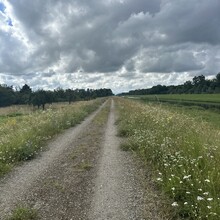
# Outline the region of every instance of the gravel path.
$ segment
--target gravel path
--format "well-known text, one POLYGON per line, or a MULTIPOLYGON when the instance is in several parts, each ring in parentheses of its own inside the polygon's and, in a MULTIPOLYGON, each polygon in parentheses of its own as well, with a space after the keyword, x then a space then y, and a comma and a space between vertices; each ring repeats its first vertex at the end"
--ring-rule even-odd
POLYGON ((112 99, 111 109, 104 138, 102 156, 99 163, 97 177, 95 181, 95 187, 89 219, 94 220, 105 220, 109 219, 114 220, 125 220, 160 219, 157 208, 157 197, 155 193, 152 193, 152 188, 146 191, 146 180, 142 168, 135 161, 133 156, 129 152, 125 152, 120 149, 120 139, 117 135, 117 129, 115 124, 116 120, 114 101, 112 99))
POLYGON ((135 170, 132 165, 131 160, 126 152, 122 152, 119 147, 120 145, 120 139, 116 137, 117 133, 115 122, 115 117, 114 102, 112 101, 111 109, 108 121, 105 135, 104 146, 102 157, 99 165, 98 176, 97 176, 94 196, 92 204, 92 209, 90 215, 90 219, 103 220, 109 219, 116 220, 143 219, 140 212, 143 207, 144 202, 143 200, 144 196, 144 192, 139 185, 135 180, 135 170))
POLYGON ((42 152, 42 155, 37 158, 18 167, 3 179, 0 180, 0 219, 3 220, 8 216, 13 209, 20 205, 36 209, 40 220, 114 220, 139 220, 143 219, 152 220, 160 220, 158 204, 159 199, 150 183, 149 177, 146 180, 146 173, 143 168, 130 152, 125 152, 120 150, 120 139, 117 135, 117 131, 115 123, 116 117, 114 102, 110 100, 87 118, 79 125, 74 128, 68 129, 64 133, 59 135, 53 140, 49 142, 48 151, 42 152))

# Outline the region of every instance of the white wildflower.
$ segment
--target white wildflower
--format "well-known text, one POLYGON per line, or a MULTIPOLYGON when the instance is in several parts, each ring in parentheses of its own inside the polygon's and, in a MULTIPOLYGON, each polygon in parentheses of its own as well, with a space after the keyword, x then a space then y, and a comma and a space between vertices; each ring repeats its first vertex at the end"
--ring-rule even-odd
POLYGON ((186 175, 188 176, 184 176, 183 179, 188 179, 192 176, 190 175, 186 175))
POLYGON ((200 196, 197 196, 197 200, 199 201, 204 200, 204 198, 200 196))
POLYGON ((177 202, 173 202, 172 205, 174 207, 178 206, 178 203, 177 202))

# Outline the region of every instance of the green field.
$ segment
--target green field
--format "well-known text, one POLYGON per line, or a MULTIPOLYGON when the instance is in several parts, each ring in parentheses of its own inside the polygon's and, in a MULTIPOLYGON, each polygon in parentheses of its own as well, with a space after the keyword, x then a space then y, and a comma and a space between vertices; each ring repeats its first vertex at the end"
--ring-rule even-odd
POLYGON ((210 124, 210 126, 211 126, 220 130, 220 110, 214 109, 205 109, 201 107, 197 106, 190 106, 178 105, 174 105, 169 103, 165 103, 164 102, 163 107, 171 111, 175 112, 179 112, 180 114, 184 114, 191 117, 195 118, 198 122, 206 122, 210 124))
POLYGON ((201 122, 206 122, 210 123, 210 125, 218 129, 220 129, 220 94, 172 94, 168 95, 153 95, 137 96, 133 96, 129 98, 140 100, 143 101, 147 103, 151 102, 153 104, 159 104, 172 111, 182 113, 180 114, 185 114, 194 118, 198 121, 201 122))
POLYGON ((148 101, 152 101, 161 103, 162 102, 166 102, 174 104, 187 105, 189 106, 192 105, 200 106, 206 108, 215 108, 220 109, 220 94, 165 94, 161 95, 149 95, 133 96, 128 98, 134 98, 143 100, 148 101))
POLYGON ((139 96, 142 98, 151 99, 155 99, 159 101, 160 100, 168 100, 185 101, 203 102, 213 103, 217 103, 220 104, 220 94, 163 94, 161 95, 151 95, 139 96))

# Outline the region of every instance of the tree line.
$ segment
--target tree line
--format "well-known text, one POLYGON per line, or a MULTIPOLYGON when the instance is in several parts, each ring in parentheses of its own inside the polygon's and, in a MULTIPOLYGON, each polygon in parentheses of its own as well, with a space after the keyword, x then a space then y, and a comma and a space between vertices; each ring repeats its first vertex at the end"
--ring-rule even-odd
POLYGON ((103 89, 67 89, 65 90, 61 88, 56 89, 52 91, 45 90, 41 89, 42 90, 32 91, 32 90, 29 85, 25 84, 19 89, 15 90, 12 86, 4 85, 0 85, 0 107, 1 107, 20 104, 27 104, 39 107, 45 108, 45 104, 49 103, 58 102, 68 102, 70 103, 75 101, 86 100, 94 99, 100 97, 112 96, 113 94, 111 89, 101 88, 103 89))
POLYGON ((175 86, 173 85, 168 86, 162 85, 153 86, 152 88, 146 89, 142 89, 132 90, 126 93, 124 93, 118 94, 122 96, 127 95, 139 95, 158 94, 190 94, 215 93, 220 93, 220 74, 219 72, 213 80, 206 79, 204 75, 195 76, 192 80, 193 81, 187 81, 183 84, 175 86))

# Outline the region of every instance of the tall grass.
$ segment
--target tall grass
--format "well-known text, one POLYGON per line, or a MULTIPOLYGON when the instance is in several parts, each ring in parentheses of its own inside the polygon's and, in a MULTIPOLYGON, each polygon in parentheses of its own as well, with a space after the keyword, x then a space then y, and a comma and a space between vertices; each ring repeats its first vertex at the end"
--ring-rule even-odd
POLYGON ((185 219, 220 219, 220 189, 219 185, 220 181, 220 131, 213 129, 204 123, 198 122, 192 118, 185 115, 172 112, 159 106, 148 105, 136 102, 131 100, 117 99, 117 104, 119 111, 120 118, 119 123, 119 133, 124 136, 128 136, 127 148, 138 152, 145 161, 150 165, 154 172, 155 181, 161 189, 170 199, 170 206, 176 214, 174 218, 179 217, 185 219))
POLYGON ((86 116, 97 108, 104 100, 97 100, 95 101, 81 102, 75 103, 72 105, 66 105, 65 107, 54 109, 48 109, 45 111, 40 111, 19 117, 14 117, 10 118, 5 122, 0 124, 0 176, 9 171, 12 166, 18 162, 32 159, 39 151, 43 149, 43 143, 47 140, 64 129, 68 128, 75 125, 83 120, 86 116))
POLYGON ((11 115, 20 114, 24 115, 22 114, 28 114, 32 112, 33 111, 33 107, 32 107, 28 105, 14 105, 12 106, 4 107, 0 107, 0 116, 5 116, 9 115, 9 116, 11 115))
MULTIPOLYGON (((196 118, 194 119, 200 122, 205 122, 209 123, 209 125, 215 128, 220 130, 220 110, 216 109, 205 109, 201 107, 197 106, 185 106, 181 105, 165 104, 161 104, 159 105, 163 105, 164 108, 177 112, 182 113, 180 114, 185 114, 191 117, 196 118)), ((157 103, 156 105, 158 105, 157 103)))

